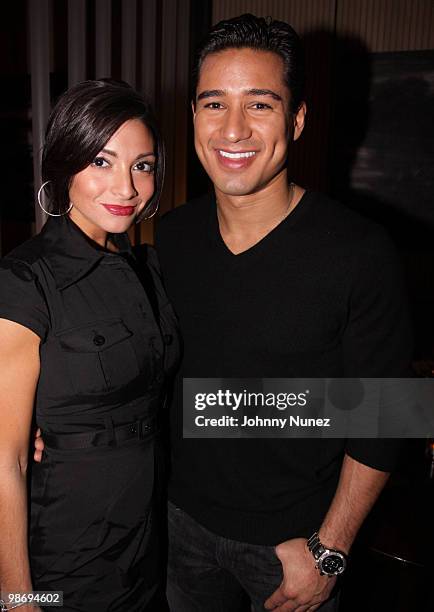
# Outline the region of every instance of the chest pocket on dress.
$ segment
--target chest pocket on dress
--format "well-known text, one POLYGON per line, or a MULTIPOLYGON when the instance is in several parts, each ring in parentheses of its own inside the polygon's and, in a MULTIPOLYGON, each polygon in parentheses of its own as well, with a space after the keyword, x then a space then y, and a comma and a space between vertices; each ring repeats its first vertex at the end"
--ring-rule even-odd
POLYGON ((72 384, 78 394, 96 393, 112 390, 126 385, 139 375, 139 365, 133 345, 130 339, 133 334, 121 319, 111 319, 68 330, 57 334, 60 344, 69 372, 72 384))

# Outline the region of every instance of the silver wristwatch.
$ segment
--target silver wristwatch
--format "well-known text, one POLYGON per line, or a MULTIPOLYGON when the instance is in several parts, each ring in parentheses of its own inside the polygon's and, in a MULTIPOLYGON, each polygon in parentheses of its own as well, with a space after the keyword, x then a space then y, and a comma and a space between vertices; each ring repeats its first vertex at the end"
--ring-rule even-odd
POLYGON ((326 548, 320 541, 317 531, 308 540, 307 545, 315 560, 316 565, 321 575, 333 576, 342 574, 345 570, 347 565, 347 555, 343 552, 338 550, 326 548))

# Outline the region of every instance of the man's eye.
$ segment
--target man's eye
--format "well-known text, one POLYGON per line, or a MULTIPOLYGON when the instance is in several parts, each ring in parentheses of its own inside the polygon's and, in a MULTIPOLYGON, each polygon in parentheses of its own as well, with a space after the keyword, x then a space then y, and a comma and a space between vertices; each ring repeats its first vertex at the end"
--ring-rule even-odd
POLYGON ((142 161, 137 163, 133 168, 142 172, 152 173, 154 170, 154 163, 142 161))
POLYGON ((106 160, 102 157, 96 157, 93 161, 91 165, 97 167, 107 167, 109 164, 107 160, 106 160))
POLYGON ((270 104, 262 103, 257 102, 259 103, 254 103, 253 106, 254 110, 267 110, 273 108, 269 105, 270 104))
POLYGON ((206 103, 205 107, 210 109, 215 110, 222 108, 221 104, 217 102, 211 102, 207 104, 206 103))

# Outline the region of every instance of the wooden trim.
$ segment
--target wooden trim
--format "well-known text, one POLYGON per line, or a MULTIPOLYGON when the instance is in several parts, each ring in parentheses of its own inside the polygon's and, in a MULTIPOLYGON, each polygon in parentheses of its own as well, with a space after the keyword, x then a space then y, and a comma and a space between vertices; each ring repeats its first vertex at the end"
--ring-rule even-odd
POLYGON ((68 0, 68 83, 69 87, 81 81, 85 80, 86 76, 86 0, 68 0))
POLYGON ((141 41, 141 88, 142 92, 153 106, 155 111, 156 97, 156 69, 157 63, 156 52, 157 36, 156 38, 157 28, 157 11, 156 0, 142 0, 141 41))
POLYGON ((166 178, 161 203, 161 211, 166 212, 186 199, 186 179, 187 133, 186 128, 188 117, 188 80, 189 50, 188 39, 190 12, 190 0, 163 0, 161 50, 161 111, 160 120, 165 140, 167 152, 166 178))
POLYGON ((112 15, 111 13, 112 9, 111 0, 96 0, 95 7, 95 74, 97 78, 107 77, 111 75, 111 67, 112 33, 111 29, 112 15))
POLYGON ((49 56, 49 48, 50 40, 49 33, 50 13, 48 0, 29 0, 28 7, 29 40, 30 56, 31 91, 32 121, 33 163, 35 210, 36 233, 40 231, 47 218, 37 203, 37 193, 41 183, 41 159, 46 125, 50 110, 50 90, 49 75, 50 71, 49 56))
POLYGON ((122 34, 121 38, 122 58, 121 71, 122 79, 129 83, 132 87, 136 87, 136 55, 137 33, 137 11, 136 0, 122 0, 122 34))
POLYGON ((191 113, 189 99, 189 52, 190 0, 184 0, 178 2, 182 10, 178 10, 177 17, 177 34, 176 67, 176 99, 178 102, 175 107, 175 134, 174 149, 172 153, 174 165, 174 180, 173 205, 176 206, 185 202, 187 195, 187 123, 190 119, 191 113))

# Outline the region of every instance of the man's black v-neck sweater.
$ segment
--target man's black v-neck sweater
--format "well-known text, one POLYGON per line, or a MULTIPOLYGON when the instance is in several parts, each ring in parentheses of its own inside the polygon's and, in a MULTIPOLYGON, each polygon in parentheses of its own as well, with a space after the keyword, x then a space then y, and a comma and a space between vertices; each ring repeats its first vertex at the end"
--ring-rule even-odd
POLYGON ((182 377, 398 377, 406 374, 410 359, 411 343, 406 304, 396 255, 390 241, 380 227, 320 194, 307 191, 294 211, 257 244, 236 256, 230 252, 220 236, 214 197, 206 196, 175 209, 161 220, 157 234, 157 248, 168 294, 178 315, 184 342, 183 364, 178 378, 171 412, 172 466, 169 494, 172 501, 213 532, 240 541, 273 545, 292 537, 308 536, 319 527, 334 495, 344 451, 365 465, 387 471, 393 467, 396 453, 394 440, 256 439, 182 439, 182 377))

